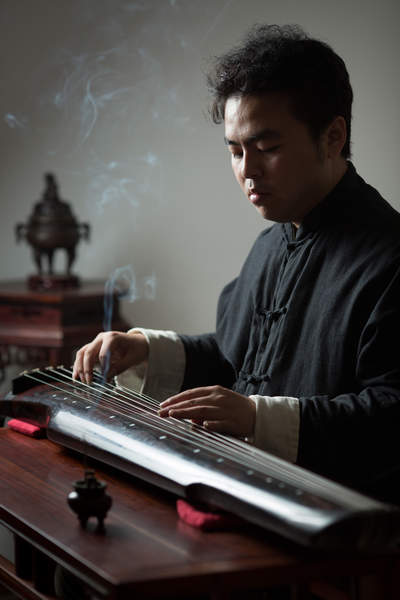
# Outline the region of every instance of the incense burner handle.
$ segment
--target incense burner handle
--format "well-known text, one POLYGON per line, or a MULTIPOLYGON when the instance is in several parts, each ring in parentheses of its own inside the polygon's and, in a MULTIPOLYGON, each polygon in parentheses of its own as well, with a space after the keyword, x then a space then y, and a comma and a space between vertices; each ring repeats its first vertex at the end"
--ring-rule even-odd
POLYGON ((89 241, 90 237, 90 225, 87 223, 82 223, 78 225, 80 232, 80 237, 86 241, 89 241))
POLYGON ((22 240, 26 239, 27 227, 27 225, 20 223, 15 226, 15 231, 16 239, 17 243, 21 241, 22 240))

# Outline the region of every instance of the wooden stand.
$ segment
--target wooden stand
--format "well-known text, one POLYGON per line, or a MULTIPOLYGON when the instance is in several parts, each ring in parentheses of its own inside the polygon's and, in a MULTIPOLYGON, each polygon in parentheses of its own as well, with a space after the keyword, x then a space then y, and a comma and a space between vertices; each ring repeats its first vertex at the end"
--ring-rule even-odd
MULTIPOLYGON (((104 283, 100 281, 87 282, 76 288, 55 290, 40 291, 29 289, 27 282, 0 282, 0 369, 8 363, 29 364, 33 366, 55 366, 59 364, 70 366, 75 350, 92 339, 104 328, 103 322, 104 314, 104 283)), ((118 299, 114 296, 112 329, 125 330, 130 326, 120 317, 118 299)))
POLYGON ((96 597, 112 600, 131 600, 135 598, 168 598, 224 600, 253 599, 252 592, 280 585, 290 586, 292 600, 310 600, 312 592, 324 600, 398 600, 398 556, 357 556, 344 553, 328 556, 303 550, 251 525, 225 531, 203 532, 180 521, 175 510, 175 497, 150 485, 106 467, 96 465, 96 476, 106 482, 114 503, 105 521, 105 532, 99 533, 93 523, 82 529, 76 516, 67 505, 67 497, 75 481, 83 476, 82 459, 47 440, 36 440, 3 428, 0 432, 0 520, 15 536, 15 562, 0 558, 0 582, 23 597, 38 600, 53 598, 53 570, 57 563, 77 576, 96 592, 96 597), (335 587, 337 580, 349 582, 347 586, 335 587))

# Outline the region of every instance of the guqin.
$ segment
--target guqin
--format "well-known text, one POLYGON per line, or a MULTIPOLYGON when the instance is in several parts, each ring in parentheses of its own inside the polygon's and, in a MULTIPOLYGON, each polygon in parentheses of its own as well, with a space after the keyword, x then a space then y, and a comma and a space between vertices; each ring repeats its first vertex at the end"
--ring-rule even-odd
POLYGON ((302 545, 314 548, 372 552, 398 550, 400 534, 400 508, 379 502, 257 449, 242 441, 208 431, 201 426, 171 418, 163 419, 158 416, 158 403, 150 397, 104 382, 100 374, 95 374, 92 385, 72 380, 70 370, 63 367, 26 371, 14 380, 12 392, 1 403, 1 413, 46 427, 50 440, 93 457, 196 503, 206 503, 238 515, 249 521, 302 545))

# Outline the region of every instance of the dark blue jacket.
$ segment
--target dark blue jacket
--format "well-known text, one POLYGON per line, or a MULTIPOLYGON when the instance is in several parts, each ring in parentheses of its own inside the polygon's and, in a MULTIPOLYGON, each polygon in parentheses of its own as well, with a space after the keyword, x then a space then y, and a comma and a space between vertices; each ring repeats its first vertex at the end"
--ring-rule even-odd
POLYGON ((382 498, 400 501, 400 215, 370 186, 365 183, 350 163, 347 172, 332 192, 307 215, 294 238, 292 224, 275 224, 258 237, 238 277, 224 288, 219 301, 216 333, 202 336, 182 336, 187 358, 184 388, 219 383, 246 395, 256 394, 293 396, 300 399, 301 415, 298 464, 382 498))

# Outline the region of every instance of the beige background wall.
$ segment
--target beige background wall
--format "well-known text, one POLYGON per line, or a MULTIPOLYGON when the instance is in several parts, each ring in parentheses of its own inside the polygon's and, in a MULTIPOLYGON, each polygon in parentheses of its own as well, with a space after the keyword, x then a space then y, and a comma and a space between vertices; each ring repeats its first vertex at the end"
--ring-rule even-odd
MULTIPOLYGON (((312 34, 330 43, 347 62, 354 88, 353 155, 357 170, 395 206, 400 209, 398 155, 400 134, 399 22, 398 0, 361 0, 328 2, 324 0, 93 0, 0 0, 0 146, 1 150, 0 173, 0 279, 24 278, 35 270, 27 244, 16 245, 13 232, 16 222, 25 222, 43 188, 43 173, 50 171, 58 178, 62 197, 69 201, 79 221, 91 222, 92 242, 79 244, 75 271, 84 278, 110 278, 118 268, 123 279, 132 281, 131 302, 124 300, 123 313, 134 323, 192 333, 213 329, 216 301, 222 285, 236 274, 258 232, 266 226, 234 183, 221 129, 207 120, 207 93, 204 77, 208 57, 228 49, 254 22, 299 23, 312 34)), ((57 256, 57 265, 63 265, 64 255, 57 256)))

